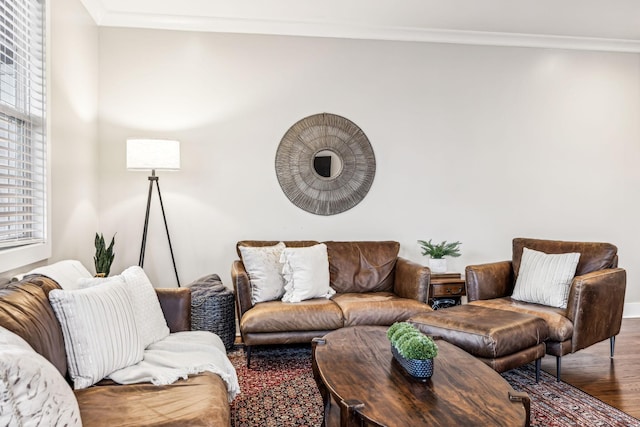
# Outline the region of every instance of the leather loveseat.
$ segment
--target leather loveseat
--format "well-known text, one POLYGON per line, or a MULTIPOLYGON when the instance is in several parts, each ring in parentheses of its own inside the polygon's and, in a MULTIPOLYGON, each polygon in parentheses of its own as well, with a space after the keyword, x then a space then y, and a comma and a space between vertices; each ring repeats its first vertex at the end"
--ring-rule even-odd
MULTIPOLYGON (((430 269, 398 256, 400 246, 398 242, 386 241, 346 242, 326 241, 331 288, 337 292, 330 298, 316 298, 294 303, 284 302, 280 300, 261 302, 252 305, 250 278, 241 259, 233 262, 231 274, 236 294, 236 302, 241 335, 247 350, 247 363, 250 363, 251 347, 257 345, 301 343, 311 342, 314 337, 320 337, 333 330, 348 326, 363 325, 378 325, 387 326, 431 309, 426 303, 430 278, 430 269)), ((260 247, 277 245, 278 241, 241 241, 236 244, 237 254, 241 257, 240 246, 260 247)), ((286 247, 307 247, 320 243, 315 241, 284 241, 286 247)))
MULTIPOLYGON (((165 386, 156 386, 149 383, 126 385, 121 385, 105 380, 91 387, 74 391, 79 407, 83 426, 226 426, 230 425, 230 411, 226 385, 218 375, 208 372, 204 372, 165 386)), ((68 379, 67 361, 62 330, 48 299, 49 291, 60 288, 56 282, 44 276, 29 276, 21 281, 0 285, 0 325, 24 339, 32 348, 55 366, 61 375, 68 379)), ((189 288, 156 289, 161 306, 171 332, 190 330, 191 321, 191 297, 189 288)))

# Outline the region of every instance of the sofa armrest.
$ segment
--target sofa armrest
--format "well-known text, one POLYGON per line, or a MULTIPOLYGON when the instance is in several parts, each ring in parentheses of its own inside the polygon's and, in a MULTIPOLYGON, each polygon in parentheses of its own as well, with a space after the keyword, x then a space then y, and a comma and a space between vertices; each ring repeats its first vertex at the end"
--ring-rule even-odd
POLYGON ((171 333, 191 330, 191 290, 188 288, 157 288, 156 292, 158 296, 161 307, 171 333))
POLYGON ((405 298, 414 299, 423 302, 427 302, 430 279, 430 269, 417 263, 408 260, 398 256, 395 269, 394 284, 394 293, 399 296, 405 298))
POLYGON ((237 260, 233 262, 231 272, 232 281, 236 297, 236 305, 238 318, 239 322, 245 312, 252 308, 251 295, 251 287, 248 274, 241 260, 237 260))
POLYGON ((482 300, 505 297, 511 295, 513 290, 514 282, 513 270, 511 261, 498 262, 478 265, 467 266, 465 270, 466 289, 468 301, 482 300))
POLYGON ((620 330, 624 305, 624 300, 626 288, 626 270, 619 268, 596 271, 574 278, 569 293, 567 309, 567 317, 573 321, 574 329, 572 340, 572 352, 584 348, 618 334, 620 330))

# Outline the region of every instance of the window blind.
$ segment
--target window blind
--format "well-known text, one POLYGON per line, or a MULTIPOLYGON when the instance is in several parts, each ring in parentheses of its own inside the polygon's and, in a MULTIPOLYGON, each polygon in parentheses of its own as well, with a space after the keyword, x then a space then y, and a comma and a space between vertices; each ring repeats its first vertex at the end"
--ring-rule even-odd
POLYGON ((46 152, 45 29, 45 0, 0 0, 0 249, 44 242, 46 238, 46 204, 47 200, 46 187, 46 152))

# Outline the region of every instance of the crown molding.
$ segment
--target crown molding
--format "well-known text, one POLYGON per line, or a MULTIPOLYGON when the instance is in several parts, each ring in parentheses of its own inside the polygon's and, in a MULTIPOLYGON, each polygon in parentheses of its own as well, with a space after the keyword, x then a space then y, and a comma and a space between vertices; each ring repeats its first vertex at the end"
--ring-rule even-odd
POLYGON ((532 34, 473 31, 400 27, 371 26, 325 22, 264 20, 256 19, 204 17, 196 16, 162 15, 115 12, 105 10, 99 0, 81 0, 95 21, 99 26, 210 32, 338 38, 395 41, 443 43, 479 45, 564 49, 617 52, 640 53, 640 40, 631 40, 532 34))

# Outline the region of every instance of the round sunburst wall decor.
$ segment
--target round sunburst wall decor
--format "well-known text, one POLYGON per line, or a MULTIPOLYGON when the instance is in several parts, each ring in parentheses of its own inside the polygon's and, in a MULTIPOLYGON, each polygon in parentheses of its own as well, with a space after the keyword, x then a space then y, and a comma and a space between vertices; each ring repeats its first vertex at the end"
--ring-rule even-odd
POLYGON ((328 113, 321 113, 304 118, 293 125, 284 135, 277 150, 275 165, 277 177, 282 190, 292 203, 305 211, 320 215, 331 215, 343 212, 355 206, 365 197, 373 183, 376 167, 374 152, 368 139, 362 130, 354 123, 343 117, 328 113))

